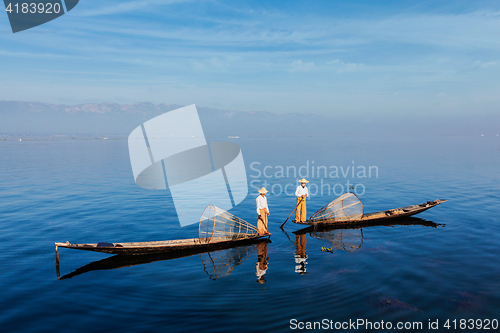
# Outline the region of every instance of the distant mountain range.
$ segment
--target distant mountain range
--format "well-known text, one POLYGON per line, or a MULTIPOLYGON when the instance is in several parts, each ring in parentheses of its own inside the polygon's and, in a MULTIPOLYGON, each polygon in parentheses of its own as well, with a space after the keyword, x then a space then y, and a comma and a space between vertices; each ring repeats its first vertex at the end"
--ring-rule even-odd
MULTIPOLYGON (((197 106, 206 137, 223 137, 230 136, 253 137, 288 136, 360 135, 497 135, 500 131, 500 116, 431 116, 417 115, 413 116, 357 117, 342 115, 323 116, 314 114, 300 114, 296 113, 278 114, 267 112, 243 112, 223 110, 197 106)), ((69 135, 127 135, 135 128, 149 119, 182 106, 174 104, 161 104, 157 105, 150 103, 118 104, 114 103, 82 104, 73 106, 35 102, 9 101, 0 101, 0 135, 50 135, 54 134, 69 135)))

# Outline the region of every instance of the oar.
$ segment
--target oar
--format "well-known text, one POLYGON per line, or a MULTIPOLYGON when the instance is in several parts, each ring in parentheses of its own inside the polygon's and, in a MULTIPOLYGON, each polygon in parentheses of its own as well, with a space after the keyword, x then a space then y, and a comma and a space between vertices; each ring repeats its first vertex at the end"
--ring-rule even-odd
POLYGON ((292 241, 291 240, 287 232, 282 228, 282 230, 285 234, 289 241, 295 246, 296 246, 296 243, 292 241))
POLYGON ((283 227, 287 222, 288 220, 292 215, 300 204, 304 199, 304 197, 302 197, 302 198, 292 212, 282 225, 281 224, 280 228, 283 229, 283 227))

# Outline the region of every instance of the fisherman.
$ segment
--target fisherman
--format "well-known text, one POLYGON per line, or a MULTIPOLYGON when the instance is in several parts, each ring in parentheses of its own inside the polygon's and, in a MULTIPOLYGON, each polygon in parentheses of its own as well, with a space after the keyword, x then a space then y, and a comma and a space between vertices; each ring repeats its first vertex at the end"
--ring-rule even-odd
POLYGON ((258 191, 260 194, 256 199, 257 210, 258 216, 258 221, 257 226, 258 236, 270 235, 267 227, 268 221, 268 216, 270 214, 267 202, 267 198, 265 196, 268 191, 263 187, 258 191))
POLYGON ((297 198, 296 219, 294 219, 298 222, 303 222, 307 220, 306 205, 306 197, 308 197, 308 189, 305 184, 310 182, 306 180, 304 178, 298 181, 302 184, 297 187, 295 194, 297 198))

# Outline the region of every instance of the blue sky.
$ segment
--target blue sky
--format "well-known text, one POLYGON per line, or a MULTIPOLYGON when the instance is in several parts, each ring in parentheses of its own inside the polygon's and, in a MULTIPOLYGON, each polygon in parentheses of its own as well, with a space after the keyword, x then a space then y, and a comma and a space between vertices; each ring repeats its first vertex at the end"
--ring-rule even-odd
POLYGON ((203 106, 240 111, 268 111, 278 113, 292 112, 342 115, 447 114, 498 114, 500 106, 500 1, 258 1, 114 0, 98 1, 82 0, 71 12, 53 21, 26 31, 12 34, 6 13, 0 16, 0 100, 15 100, 70 104, 102 102, 130 103, 145 102, 203 106))

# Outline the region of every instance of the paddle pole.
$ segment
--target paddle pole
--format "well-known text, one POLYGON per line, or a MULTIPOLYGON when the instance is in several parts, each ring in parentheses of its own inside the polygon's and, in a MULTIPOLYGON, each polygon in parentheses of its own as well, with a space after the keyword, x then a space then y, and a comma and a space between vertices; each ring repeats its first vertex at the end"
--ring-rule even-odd
POLYGON ((296 206, 292 212, 282 225, 280 227, 282 230, 285 224, 286 224, 288 220, 292 215, 304 199, 304 197, 302 197, 302 198, 296 206))

